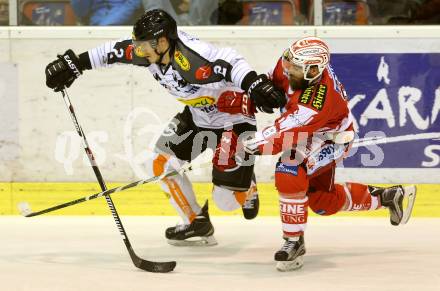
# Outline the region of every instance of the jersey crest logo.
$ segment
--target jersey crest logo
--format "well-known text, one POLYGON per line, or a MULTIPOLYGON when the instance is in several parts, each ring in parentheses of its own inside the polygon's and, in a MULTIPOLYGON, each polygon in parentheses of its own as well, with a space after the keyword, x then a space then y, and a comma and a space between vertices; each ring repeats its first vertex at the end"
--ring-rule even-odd
POLYGON ((181 69, 185 71, 189 71, 191 67, 190 64, 190 62, 188 60, 180 51, 176 50, 174 54, 174 58, 176 63, 178 64, 181 69))
POLYGON ((327 92, 327 86, 322 84, 320 84, 313 99, 312 103, 312 107, 320 111, 323 107, 324 105, 327 92))
POLYGON ((198 68, 195 73, 195 76, 197 80, 205 80, 209 78, 212 74, 212 70, 211 66, 206 65, 198 68))
POLYGON ((310 102, 312 94, 313 94, 313 86, 310 86, 303 91, 299 97, 299 102, 303 104, 308 104, 310 102))
POLYGON ((193 107, 200 107, 209 106, 215 104, 216 101, 215 98, 208 96, 200 96, 200 97, 193 99, 185 100, 187 99, 179 99, 177 100, 187 105, 193 107))
POLYGON ((126 60, 127 60, 131 61, 133 58, 133 54, 132 56, 133 50, 133 45, 129 45, 129 47, 128 45, 125 51, 125 56, 126 60))

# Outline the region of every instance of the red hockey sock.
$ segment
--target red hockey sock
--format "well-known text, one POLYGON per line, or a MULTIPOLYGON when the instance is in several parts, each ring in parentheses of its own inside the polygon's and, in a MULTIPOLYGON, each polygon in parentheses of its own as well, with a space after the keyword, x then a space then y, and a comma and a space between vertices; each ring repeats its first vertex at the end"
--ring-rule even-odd
POLYGON ((335 186, 337 191, 342 191, 346 196, 346 201, 344 206, 342 210, 345 211, 356 211, 371 210, 375 210, 381 207, 380 202, 377 196, 372 196, 369 191, 367 185, 356 183, 347 183, 343 184, 336 184, 335 186))

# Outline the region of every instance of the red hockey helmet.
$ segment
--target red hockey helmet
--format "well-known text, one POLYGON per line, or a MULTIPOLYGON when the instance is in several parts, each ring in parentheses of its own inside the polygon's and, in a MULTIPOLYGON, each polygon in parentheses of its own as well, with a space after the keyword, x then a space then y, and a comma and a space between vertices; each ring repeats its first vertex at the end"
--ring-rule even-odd
POLYGON ((330 53, 328 47, 324 41, 317 37, 305 37, 293 43, 290 47, 286 49, 283 55, 282 62, 283 60, 283 67, 287 72, 292 65, 301 69, 303 73, 305 80, 312 81, 319 77, 322 73, 325 68, 329 63, 330 59, 330 53), (313 77, 308 77, 309 69, 313 66, 318 66, 319 74, 313 77))

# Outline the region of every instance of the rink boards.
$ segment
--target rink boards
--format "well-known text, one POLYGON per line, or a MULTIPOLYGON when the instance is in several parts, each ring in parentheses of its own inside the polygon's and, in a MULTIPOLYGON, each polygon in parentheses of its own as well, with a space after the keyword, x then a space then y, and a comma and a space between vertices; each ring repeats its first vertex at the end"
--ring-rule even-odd
MULTIPOLYGON (((72 200, 100 192, 100 188, 97 183, 0 183, 0 215, 18 215, 17 204, 23 201, 29 202, 34 211, 40 210, 72 200)), ((142 186, 111 195, 121 215, 136 215, 157 216, 161 215, 172 216, 176 215, 175 211, 170 204, 167 197, 158 184, 147 184, 142 186)), ((419 184, 416 202, 413 212, 413 217, 440 217, 440 184, 419 184)), ((109 215, 109 210, 103 198, 90 201, 51 213, 53 215, 109 215)), ((273 183, 259 183, 260 203, 260 216, 278 216, 278 195, 273 183)), ((221 211, 215 206, 210 196, 212 184, 208 183, 194 183, 194 188, 200 204, 207 198, 210 202, 210 213, 217 216, 242 215, 241 210, 230 212, 221 211)), ((388 217, 388 212, 384 210, 369 212, 341 213, 336 216, 367 216, 388 217)), ((109 183, 108 188, 120 186, 120 183, 109 183)))
MULTIPOLYGON (((186 27, 187 31, 218 46, 229 46, 240 52, 258 72, 269 70, 285 48, 294 39, 308 35, 314 35, 324 38, 332 48, 334 69, 349 91, 349 102, 360 130, 360 138, 365 138, 371 131, 381 131, 389 137, 388 144, 370 148, 360 148, 346 163, 347 168, 338 170, 340 181, 356 181, 366 183, 428 183, 420 185, 414 215, 424 217, 440 217, 439 195, 440 185, 434 185, 440 177, 440 77, 438 73, 440 62, 440 30, 437 26, 421 27, 386 26, 382 27, 236 27, 186 27)), ((54 28, 12 27, 0 29, 0 95, 1 99, 0 118, 2 124, 8 124, 0 129, 0 173, 0 215, 17 214, 16 203, 27 200, 37 210, 98 192, 95 179, 61 98, 45 87, 44 68, 55 56, 70 47, 78 53, 110 39, 117 39, 132 32, 129 27, 105 27, 101 28, 73 27, 54 28)), ((184 106, 171 98, 144 69, 130 66, 120 66, 116 68, 88 72, 69 89, 79 119, 96 157, 97 162, 106 181, 134 181, 145 175, 145 160, 152 151, 155 139, 169 119, 184 106)), ((114 196, 118 211, 125 215, 176 215, 158 185, 147 185, 114 196)), ((261 193, 261 216, 278 215, 277 195, 272 182, 276 157, 265 157, 257 161, 256 169, 261 193)), ((58 215, 108 215, 108 210, 102 198, 54 213, 58 215)), ((210 183, 195 183, 199 203, 210 196, 212 187, 210 183)), ((190 175, 191 181, 207 182, 211 180, 209 168, 190 175)), ((257 114, 260 127, 270 124, 275 116, 257 114)), ((211 203, 211 213, 215 215, 239 215, 240 211, 226 213, 219 210, 211 203)), ((370 213, 340 214, 387 216, 383 210, 370 213)))
MULTIPOLYGON (((295 39, 309 35, 319 36, 327 41, 333 53, 331 63, 336 74, 347 89, 349 101, 361 138, 386 135, 389 139, 380 138, 378 146, 360 147, 345 163, 347 170, 343 179, 368 183, 437 183, 440 176, 440 39, 440 30, 437 26, 323 27, 182 27, 188 32, 219 47, 233 47, 259 72, 267 72, 276 62, 286 47, 295 39)), ((117 39, 131 34, 131 27, 37 27, 0 28, 0 122, 5 125, 0 129, 0 173, 0 181, 31 182, 41 181, 54 182, 94 182, 94 176, 60 95, 52 92, 45 85, 44 67, 58 54, 70 48, 77 52, 85 51, 111 39, 117 39)), ((132 66, 116 66, 110 69, 88 71, 69 88, 71 99, 102 173, 107 181, 133 181, 146 174, 144 163, 151 153, 155 140, 166 124, 183 106, 168 94, 145 69, 132 66)), ((257 162, 257 181, 271 182, 276 158, 265 158, 257 162)), ((274 115, 257 114, 258 124, 263 127, 273 123, 274 115)), ((198 182, 211 181, 208 169, 190 180, 198 182)))

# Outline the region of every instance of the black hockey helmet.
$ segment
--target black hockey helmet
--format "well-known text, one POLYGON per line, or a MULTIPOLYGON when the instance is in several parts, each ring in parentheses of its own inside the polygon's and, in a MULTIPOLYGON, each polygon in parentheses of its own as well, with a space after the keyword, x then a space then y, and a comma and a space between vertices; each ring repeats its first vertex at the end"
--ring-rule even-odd
POLYGON ((177 31, 177 26, 176 22, 168 13, 163 10, 159 9, 147 10, 142 17, 138 20, 136 22, 133 27, 133 40, 140 41, 151 40, 155 40, 163 36, 167 37, 168 39, 175 40, 178 38, 177 31))

